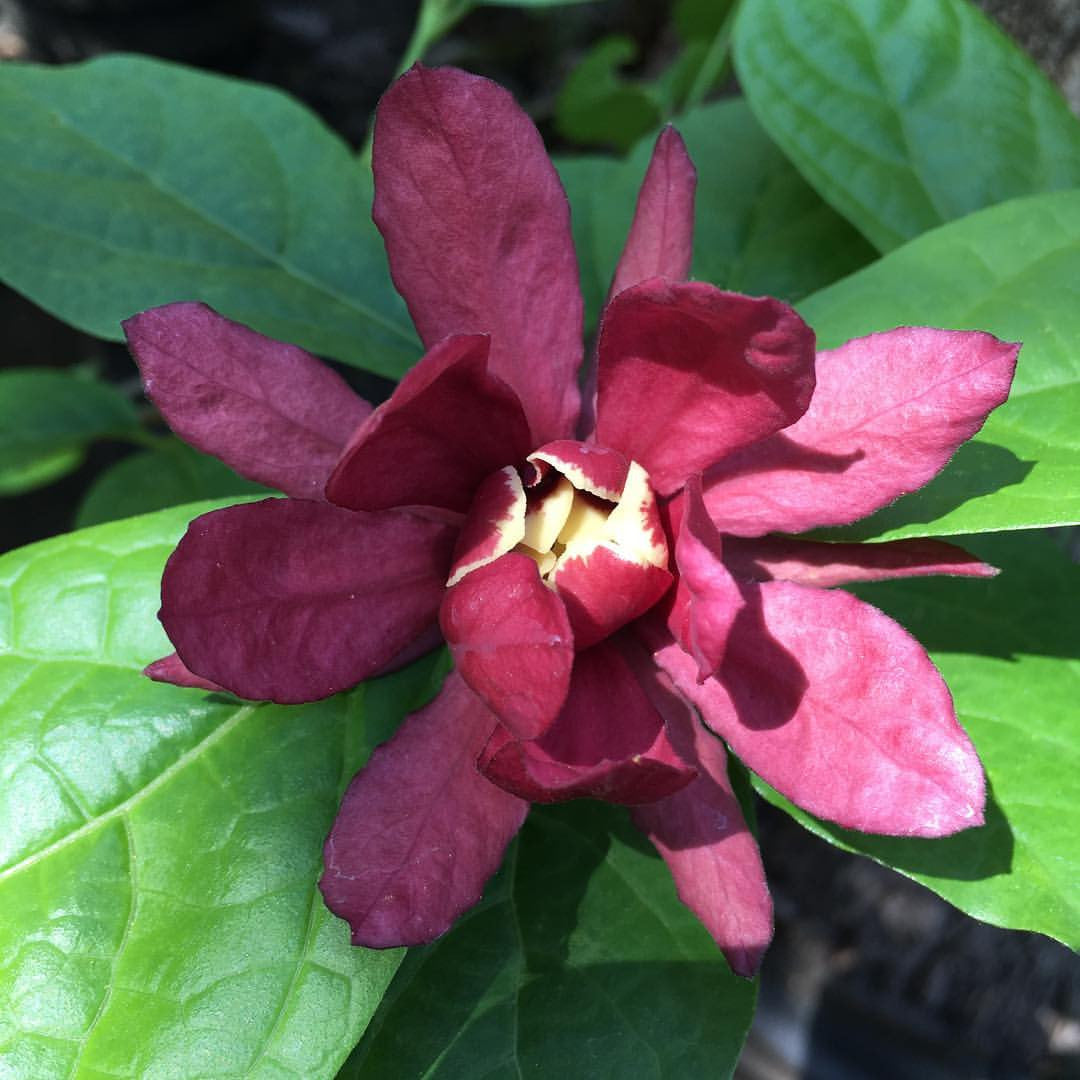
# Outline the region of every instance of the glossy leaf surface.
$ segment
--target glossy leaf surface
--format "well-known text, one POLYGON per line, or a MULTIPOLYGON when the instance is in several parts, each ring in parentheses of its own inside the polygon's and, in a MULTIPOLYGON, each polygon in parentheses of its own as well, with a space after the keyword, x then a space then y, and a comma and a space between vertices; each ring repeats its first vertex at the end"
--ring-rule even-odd
POLYGON ((799 308, 818 334, 819 347, 830 348, 850 338, 899 325, 927 325, 956 329, 981 329, 1022 345, 1010 399, 993 413, 974 441, 961 447, 943 473, 926 487, 852 526, 830 531, 831 536, 889 538, 942 535, 1073 523, 1080 520, 1080 309, 1080 192, 1059 192, 1022 199, 982 211, 920 237, 867 268, 807 299, 799 308))
POLYGON ((740 81, 760 122, 817 190, 883 252, 939 224, 1017 196, 1080 185, 1080 126, 1062 97, 1031 60, 967 0, 830 0, 796 5, 783 0, 745 0, 736 23, 735 58, 740 81))
POLYGON ((135 410, 129 400, 106 384, 65 371, 26 368, 6 370, 0 376, 0 495, 12 495, 51 482, 80 465, 87 444, 94 439, 111 435, 122 437, 137 425, 135 410))
POLYGON ((381 1080, 387 1076, 505 1080, 525 1076, 546 1080, 570 1076, 609 1077, 730 1076, 753 1011, 756 985, 731 974, 717 949, 691 914, 676 899, 669 872, 619 808, 583 802, 533 811, 500 876, 488 887, 486 899, 440 942, 411 952, 364 1039, 341 1074, 347 1080, 381 1080))
POLYGON ((871 857, 919 881, 971 915, 1000 926, 1040 931, 1080 949, 1080 914, 1075 885, 1080 876, 1080 843, 1074 813, 1080 801, 1080 617, 1076 604, 1080 570, 1051 538, 1041 532, 964 538, 963 545, 1003 569, 997 580, 899 581, 859 587, 859 594, 896 617, 927 646, 953 692, 960 720, 975 743, 990 781, 986 826, 934 841, 867 836, 814 820, 760 784, 765 795, 830 842, 871 857))
POLYGON ((350 947, 347 927, 326 912, 316 888, 322 845, 343 787, 373 744, 427 686, 426 670, 404 672, 388 690, 378 684, 301 709, 245 705, 227 697, 151 683, 139 668, 169 649, 154 617, 162 563, 192 514, 204 507, 176 509, 61 537, 9 554, 0 561, 0 958, 0 1056, 6 1075, 31 1080, 61 1075, 100 1076, 330 1077, 355 1043, 400 961, 400 952, 372 953, 350 947))
POLYGON ((95 335, 119 340, 121 320, 143 309, 176 300, 200 300, 267 335, 396 378, 420 355, 406 312, 389 284, 381 242, 370 221, 371 182, 347 147, 307 110, 277 91, 137 57, 109 56, 65 68, 5 63, 0 74, 0 278, 57 316, 95 335))

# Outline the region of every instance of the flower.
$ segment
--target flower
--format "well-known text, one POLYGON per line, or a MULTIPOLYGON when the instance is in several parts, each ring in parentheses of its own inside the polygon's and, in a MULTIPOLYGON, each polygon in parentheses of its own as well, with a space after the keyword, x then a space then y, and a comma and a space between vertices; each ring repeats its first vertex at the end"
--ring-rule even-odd
POLYGON ((831 585, 915 574, 993 574, 965 551, 932 540, 833 545, 783 535, 856 520, 929 481, 1007 394, 1018 349, 981 333, 900 327, 815 355, 813 332, 789 306, 688 281, 695 174, 679 136, 669 128, 658 139, 602 320, 583 410, 576 378, 582 360, 581 307, 565 197, 534 126, 501 88, 461 71, 415 67, 390 88, 379 107, 374 141, 375 219, 385 239, 392 275, 429 352, 374 411, 315 359, 190 303, 149 310, 125 324, 149 394, 181 437, 288 496, 218 510, 194 520, 164 570, 160 619, 178 652, 147 669, 153 677, 282 702, 316 700, 407 662, 446 637, 456 666, 433 703, 409 717, 352 782, 326 846, 322 888, 329 907, 350 921, 355 942, 376 947, 430 942, 476 901, 532 802, 591 796, 627 804, 670 868, 679 891, 741 974, 754 972, 771 935, 771 909, 759 855, 728 782, 725 742, 759 775, 806 810, 850 828, 901 835, 941 836, 982 821, 984 777, 942 680, 919 645, 883 613, 831 585))

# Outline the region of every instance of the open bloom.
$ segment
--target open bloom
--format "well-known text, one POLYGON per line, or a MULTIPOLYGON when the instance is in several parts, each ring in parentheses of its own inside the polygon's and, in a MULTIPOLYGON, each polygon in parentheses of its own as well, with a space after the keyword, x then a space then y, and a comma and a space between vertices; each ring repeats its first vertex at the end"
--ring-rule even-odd
POLYGON ((803 808, 853 829, 937 837, 981 822, 985 782, 942 679, 916 641, 878 610, 831 585, 912 574, 988 574, 994 571, 947 543, 824 544, 782 535, 858 519, 930 480, 1007 394, 1017 350, 985 334, 902 327, 815 354, 813 333, 788 305, 689 282, 694 171, 679 137, 669 129, 658 140, 601 324, 586 409, 580 403, 581 307, 565 197, 532 123, 496 85, 458 71, 415 68, 390 88, 379 109, 374 143, 375 211, 395 281, 429 350, 385 404, 373 410, 313 358, 189 303, 138 314, 125 327, 151 396, 180 436, 289 496, 227 508, 196 518, 167 565, 160 617, 178 653, 151 666, 152 676, 285 703, 316 700, 401 664, 446 638, 456 665, 436 700, 404 722, 351 784, 327 844, 323 894, 362 945, 387 946, 432 941, 477 899, 532 802, 590 796, 627 804, 670 867, 679 891, 741 974, 754 971, 771 933, 771 910, 758 854, 728 782, 724 741, 757 773, 803 808))

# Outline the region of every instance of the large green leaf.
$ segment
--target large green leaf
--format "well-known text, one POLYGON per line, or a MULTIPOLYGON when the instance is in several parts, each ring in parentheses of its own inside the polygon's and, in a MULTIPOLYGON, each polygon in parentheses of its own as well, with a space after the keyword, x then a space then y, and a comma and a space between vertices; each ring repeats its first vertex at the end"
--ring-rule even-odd
POLYGON ((896 538, 1068 524, 1080 521, 1080 272, 1080 192, 1061 192, 1019 199, 980 212, 920 237, 865 269, 807 299, 799 306, 826 348, 871 331, 909 324, 985 330, 1023 345, 1010 401, 993 413, 976 440, 962 448, 945 471, 927 487, 850 528, 833 532, 835 536, 896 538))
POLYGON ((99 475, 86 493, 76 516, 76 526, 81 528, 202 500, 269 491, 269 489, 239 476, 216 458, 201 453, 174 437, 163 438, 158 448, 139 452, 121 460, 99 475))
POLYGON ((411 951, 365 1037, 341 1075, 349 1080, 383 1080, 388 1077, 452 1080, 585 1077, 725 1077, 732 1072, 753 1011, 756 984, 733 976, 699 923, 676 899, 669 873, 619 809, 591 802, 535 810, 483 903, 466 916, 448 936, 426 949, 411 951))
MULTIPOLYGON (((677 124, 698 170, 693 276, 730 289, 797 299, 869 262, 874 253, 862 238, 815 194, 760 128, 742 99, 733 99, 689 111, 677 124)), ((626 161, 594 156, 561 159, 557 163, 570 197, 584 296, 593 320, 607 291, 632 218, 637 192, 652 152, 652 138, 643 141, 626 161)))
POLYGON ((745 0, 735 26, 735 62, 742 86, 762 124, 818 191, 884 251, 941 223, 1017 196, 1080 185, 1080 126, 1057 91, 1030 60, 966 0, 817 0, 813 3, 792 3, 787 0, 745 0))
POLYGON ((1002 568, 1002 576, 990 582, 953 580, 892 582, 860 588, 861 595, 896 617, 928 647, 953 692, 961 722, 974 740, 988 774, 992 796, 985 826, 941 840, 893 839, 850 832, 810 818, 761 785, 764 794, 832 843, 872 857, 921 882, 971 915, 999 926, 1041 931, 1080 950, 1080 813, 1080 606, 1080 571, 1044 533, 1015 533, 965 538, 965 545, 1002 568))
POLYGON ((191 506, 90 529, 14 552, 0 559, 0 911, 0 1074, 18 1080, 101 1076, 331 1077, 364 1029, 402 954, 352 949, 345 924, 328 915, 316 890, 322 843, 344 786, 374 740, 427 683, 427 673, 403 673, 393 687, 370 686, 308 707, 239 705, 234 699, 150 683, 139 668, 169 648, 154 618, 162 563, 194 511, 191 506))
POLYGON ((111 436, 123 438, 138 426, 136 414, 130 401, 106 384, 68 372, 27 368, 8 370, 0 374, 0 495, 13 495, 56 479, 75 468, 81 463, 87 444, 97 438, 111 436))
POLYGON ((279 92, 143 58, 110 56, 72 67, 45 67, 8 63, 0 71, 0 277, 52 313, 93 334, 117 340, 121 320, 143 308, 175 300, 199 299, 267 334, 395 378, 417 359, 419 348, 401 302, 390 287, 381 243, 370 219, 370 179, 343 143, 306 109, 279 92))

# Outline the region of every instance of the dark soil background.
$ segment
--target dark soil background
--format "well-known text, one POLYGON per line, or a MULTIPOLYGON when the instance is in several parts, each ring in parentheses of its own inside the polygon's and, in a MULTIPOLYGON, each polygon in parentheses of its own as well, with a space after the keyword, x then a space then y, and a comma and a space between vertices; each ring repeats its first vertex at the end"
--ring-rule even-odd
MULTIPOLYGON (((831 1080, 1080 1078, 1080 964, 1066 948, 1038 935, 998 930, 964 916, 931 893, 870 861, 845 854, 812 837, 779 811, 762 805, 759 824, 767 869, 776 902, 777 936, 765 964, 760 1012, 738 1075, 747 1078, 831 1080)), ((143 52, 279 86, 306 102, 355 147, 361 145, 376 99, 391 79, 412 29, 417 0, 186 0, 0 0, 0 59, 63 63, 110 51, 143 52)), ((660 64, 673 44, 665 33, 670 5, 662 0, 612 0, 538 13, 488 7, 474 12, 428 54, 429 62, 458 63, 503 82, 536 115, 544 118, 563 79, 585 47, 607 32, 628 33, 641 44, 643 70, 660 64)), ((132 367, 122 349, 72 331, 9 290, 0 289, 0 366, 65 366, 88 359, 137 394, 132 367)), ((1038 60, 1080 113, 1080 0, 983 0, 981 5, 1038 60)), ((58 483, 20 498, 0 501, 0 551, 67 530, 90 479, 128 450, 107 444, 94 447, 82 469, 58 483)), ((358 388, 372 399, 384 396, 390 384, 360 376, 358 388)))

